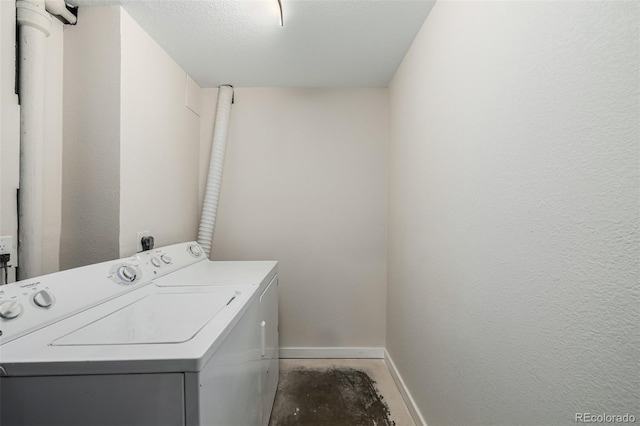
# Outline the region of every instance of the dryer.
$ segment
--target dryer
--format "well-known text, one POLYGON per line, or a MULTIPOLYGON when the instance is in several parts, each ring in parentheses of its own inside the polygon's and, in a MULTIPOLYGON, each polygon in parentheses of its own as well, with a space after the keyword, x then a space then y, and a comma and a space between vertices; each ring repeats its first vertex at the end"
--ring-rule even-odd
POLYGON ((131 424, 168 425, 267 425, 270 411, 277 382, 266 385, 269 362, 277 361, 277 262, 210 262, 196 243, 191 242, 158 249, 127 258, 56 273, 0 287, 0 424, 127 425, 131 424))
MULTIPOLYGON (((259 360, 259 379, 258 386, 260 391, 262 420, 262 425, 267 426, 275 398, 279 375, 279 346, 278 303, 278 280, 275 262, 267 261, 212 261, 198 263, 160 278, 154 282, 159 287, 167 290, 171 289, 198 288, 204 290, 223 289, 238 286, 242 287, 247 286, 253 287, 257 286, 255 296, 251 306, 252 314, 257 312, 258 316, 260 348, 259 360), (266 277, 259 284, 255 277, 266 277)), ((204 400, 213 400, 222 404, 226 403, 233 404, 235 400, 232 394, 228 394, 224 397, 216 396, 215 387, 207 389, 207 383, 200 383, 200 390, 201 394, 212 393, 204 400)), ((202 424, 213 424, 209 418, 208 411, 204 409, 201 413, 202 424)), ((213 380, 209 383, 218 383, 213 380)))

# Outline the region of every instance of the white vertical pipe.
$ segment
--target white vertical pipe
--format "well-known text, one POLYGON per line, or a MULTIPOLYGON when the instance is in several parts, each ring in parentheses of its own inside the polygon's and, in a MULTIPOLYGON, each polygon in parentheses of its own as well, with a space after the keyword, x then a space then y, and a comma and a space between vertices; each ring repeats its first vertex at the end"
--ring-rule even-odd
POLYGON ((198 235, 198 242, 204 249, 208 257, 211 255, 211 249, 216 217, 221 184, 231 108, 233 97, 233 88, 230 86, 221 86, 219 89, 212 148, 201 218, 198 235))
POLYGON ((45 110, 44 105, 45 81, 45 39, 50 34, 51 22, 50 15, 45 11, 45 0, 18 0, 16 4, 19 33, 19 86, 21 138, 20 145, 19 240, 19 280, 42 275, 43 211, 43 155, 45 110))

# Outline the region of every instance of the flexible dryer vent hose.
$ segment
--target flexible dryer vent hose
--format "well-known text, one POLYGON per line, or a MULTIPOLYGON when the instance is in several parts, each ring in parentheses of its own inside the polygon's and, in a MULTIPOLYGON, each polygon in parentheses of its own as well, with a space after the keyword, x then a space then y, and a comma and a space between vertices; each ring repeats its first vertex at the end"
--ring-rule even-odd
POLYGON ((232 86, 221 86, 219 89, 214 132, 208 175, 206 186, 201 218, 198 235, 198 242, 204 249, 208 257, 210 257, 221 184, 231 108, 233 97, 233 90, 232 86))

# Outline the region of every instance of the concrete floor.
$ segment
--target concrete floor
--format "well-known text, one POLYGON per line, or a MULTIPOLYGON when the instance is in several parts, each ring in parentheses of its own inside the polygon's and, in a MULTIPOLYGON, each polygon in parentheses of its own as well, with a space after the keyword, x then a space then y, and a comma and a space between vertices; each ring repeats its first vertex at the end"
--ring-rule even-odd
POLYGON ((413 421, 386 365, 382 359, 281 359, 280 364, 280 382, 269 426, 354 426, 361 425, 384 426, 416 426, 413 421))

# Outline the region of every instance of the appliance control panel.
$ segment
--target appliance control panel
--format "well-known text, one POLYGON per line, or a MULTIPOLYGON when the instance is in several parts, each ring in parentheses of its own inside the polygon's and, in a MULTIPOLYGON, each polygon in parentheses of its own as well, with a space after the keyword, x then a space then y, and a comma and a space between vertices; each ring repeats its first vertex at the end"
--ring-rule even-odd
POLYGON ((76 268, 0 286, 0 346, 22 336, 80 312, 151 283, 153 279, 206 259, 204 252, 196 242, 188 242, 155 249, 122 259, 76 268))
POLYGON ((206 255, 201 247, 196 242, 189 242, 150 250, 146 252, 138 253, 142 270, 150 280, 160 277, 198 262, 206 259, 206 255))

